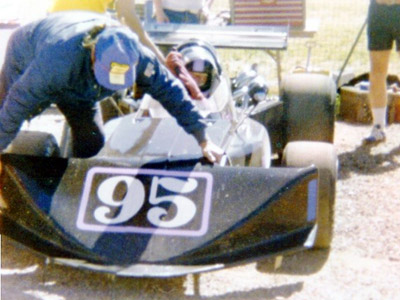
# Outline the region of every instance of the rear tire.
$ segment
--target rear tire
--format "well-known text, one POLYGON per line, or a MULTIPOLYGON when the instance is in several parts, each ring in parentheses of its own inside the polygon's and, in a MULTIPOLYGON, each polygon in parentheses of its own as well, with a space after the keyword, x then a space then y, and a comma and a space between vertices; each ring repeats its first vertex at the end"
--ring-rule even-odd
POLYGON ((319 141, 333 143, 334 135, 335 108, 336 96, 336 89, 335 84, 331 77, 323 74, 307 73, 296 73, 288 76, 284 79, 282 89, 282 99, 284 106, 284 128, 285 144, 294 141, 319 141))
POLYGON ((335 192, 337 176, 338 162, 336 152, 333 145, 329 143, 319 142, 298 141, 289 143, 285 148, 283 155, 283 165, 290 167, 306 167, 314 164, 318 170, 318 177, 319 181, 318 188, 318 200, 317 223, 318 226, 316 239, 313 247, 319 249, 325 249, 330 247, 333 235, 334 213, 335 192))

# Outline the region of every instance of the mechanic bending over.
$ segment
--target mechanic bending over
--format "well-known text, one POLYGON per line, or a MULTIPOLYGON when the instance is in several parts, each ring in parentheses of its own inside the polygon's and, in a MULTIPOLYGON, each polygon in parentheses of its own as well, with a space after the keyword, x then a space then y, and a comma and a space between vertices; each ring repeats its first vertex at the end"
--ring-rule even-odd
POLYGON ((165 58, 160 50, 152 41, 148 35, 144 30, 136 13, 135 6, 135 0, 53 0, 49 9, 49 13, 71 10, 86 10, 101 13, 106 13, 108 7, 116 6, 115 7, 119 21, 125 24, 133 31, 137 34, 141 42, 152 50, 163 63, 165 62, 165 58))
POLYGON ((159 101, 170 114, 177 119, 178 124, 197 139, 203 154, 210 162, 219 162, 223 155, 222 149, 212 143, 205 135, 205 126, 199 113, 191 103, 190 98, 183 85, 165 66, 158 61, 153 52, 139 43, 136 35, 120 23, 105 16, 89 12, 73 12, 52 14, 45 18, 26 25, 16 30, 10 38, 4 64, 0 74, 0 129, 0 152, 5 149, 16 136, 23 122, 38 114, 54 102, 65 116, 72 130, 73 148, 73 156, 84 158, 96 155, 104 145, 104 138, 96 103, 122 89, 135 86, 159 101))

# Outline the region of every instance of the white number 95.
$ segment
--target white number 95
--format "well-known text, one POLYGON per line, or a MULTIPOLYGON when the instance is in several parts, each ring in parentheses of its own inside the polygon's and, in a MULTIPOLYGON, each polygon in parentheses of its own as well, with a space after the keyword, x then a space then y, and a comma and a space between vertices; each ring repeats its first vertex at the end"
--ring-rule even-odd
MULTIPOLYGON (((192 178, 185 180, 169 177, 153 177, 150 190, 149 203, 154 206, 147 213, 147 219, 153 226, 164 228, 176 228, 184 225, 188 223, 194 218, 197 209, 195 203, 190 199, 181 195, 189 193, 195 190, 198 186, 198 182, 192 178), (176 205, 176 214, 171 220, 162 220, 168 215, 168 211, 164 208, 159 206, 161 203, 172 204, 176 205), (157 191, 160 186, 167 190, 177 194, 157 197, 157 191)), ((94 212, 95 219, 100 223, 109 225, 114 224, 119 224, 127 221, 134 217, 138 213, 145 203, 145 190, 141 181, 131 176, 114 176, 101 183, 97 191, 97 197, 104 205, 97 208, 94 212), (122 200, 114 200, 115 191, 120 184, 124 184, 127 190, 122 200), (112 216, 112 208, 120 208, 119 212, 116 216, 112 216)))

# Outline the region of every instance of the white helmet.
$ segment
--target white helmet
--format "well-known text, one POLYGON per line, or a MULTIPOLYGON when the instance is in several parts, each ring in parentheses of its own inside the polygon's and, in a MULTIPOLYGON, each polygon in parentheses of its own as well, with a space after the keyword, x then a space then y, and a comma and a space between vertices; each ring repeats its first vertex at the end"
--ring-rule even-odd
POLYGON ((207 97, 211 96, 221 82, 221 75, 222 71, 221 66, 216 55, 216 52, 213 46, 201 40, 191 40, 178 46, 177 50, 182 54, 186 68, 191 74, 195 80, 203 94, 207 97))

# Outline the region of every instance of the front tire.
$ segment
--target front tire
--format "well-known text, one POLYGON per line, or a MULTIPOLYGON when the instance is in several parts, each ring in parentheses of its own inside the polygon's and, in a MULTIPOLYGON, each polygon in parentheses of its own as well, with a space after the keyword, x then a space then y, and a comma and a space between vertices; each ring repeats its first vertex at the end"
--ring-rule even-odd
POLYGON ((329 143, 321 142, 298 141, 289 143, 285 148, 283 155, 283 165, 290 167, 306 167, 314 164, 318 170, 318 191, 317 234, 313 248, 320 249, 326 249, 330 247, 333 236, 335 194, 338 166, 338 159, 333 145, 329 143))

